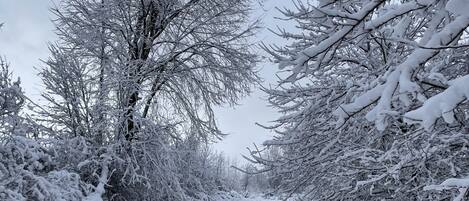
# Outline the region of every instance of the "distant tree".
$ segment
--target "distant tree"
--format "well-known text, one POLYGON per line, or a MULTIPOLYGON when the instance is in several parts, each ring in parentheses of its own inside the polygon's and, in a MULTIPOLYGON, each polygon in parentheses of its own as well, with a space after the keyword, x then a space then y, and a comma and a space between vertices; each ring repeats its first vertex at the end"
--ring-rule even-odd
POLYGON ((242 184, 242 190, 246 193, 246 197, 248 197, 248 195, 247 195, 250 191, 250 187, 251 187, 253 182, 253 178, 252 174, 247 174, 250 173, 255 172, 256 168, 251 164, 246 164, 243 169, 248 173, 243 174, 243 176, 241 180, 242 184))
POLYGON ((467 195, 468 183, 445 182, 439 189, 447 189, 451 193, 435 193, 425 186, 439 183, 450 177, 463 178, 469 171, 467 158, 469 141, 467 116, 469 91, 468 45, 469 3, 463 0, 436 1, 430 0, 387 1, 367 0, 337 1, 321 0, 317 2, 309 1, 295 1, 296 10, 284 9, 282 13, 286 19, 297 25, 298 31, 279 29, 278 35, 293 42, 283 47, 265 47, 280 68, 278 86, 265 90, 269 95, 269 103, 285 114, 270 128, 279 131, 275 139, 267 141, 264 145, 281 147, 282 155, 271 161, 254 151, 252 155, 257 162, 274 171, 281 180, 280 189, 290 193, 301 193, 310 200, 440 200, 454 197, 462 199, 467 195))

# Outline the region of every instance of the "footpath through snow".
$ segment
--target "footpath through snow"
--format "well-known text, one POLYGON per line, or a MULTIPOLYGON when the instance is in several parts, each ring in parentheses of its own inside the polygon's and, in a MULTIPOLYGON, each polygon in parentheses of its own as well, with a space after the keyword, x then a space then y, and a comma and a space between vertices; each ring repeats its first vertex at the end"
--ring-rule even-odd
POLYGON ((239 197, 231 198, 220 200, 217 201, 280 201, 280 200, 273 198, 265 198, 259 195, 260 196, 254 196, 247 198, 239 197))
POLYGON ((246 197, 236 192, 230 192, 228 193, 219 193, 219 194, 214 196, 213 199, 215 201, 280 201, 280 199, 276 199, 275 197, 270 197, 266 198, 263 194, 253 194, 250 196, 246 197))

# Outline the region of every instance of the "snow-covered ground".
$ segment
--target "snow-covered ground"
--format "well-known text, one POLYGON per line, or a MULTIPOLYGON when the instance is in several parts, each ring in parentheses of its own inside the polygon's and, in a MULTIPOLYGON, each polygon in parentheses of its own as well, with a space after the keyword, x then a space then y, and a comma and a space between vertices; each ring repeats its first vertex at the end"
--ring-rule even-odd
POLYGON ((261 196, 252 196, 248 198, 239 197, 235 198, 223 199, 225 200, 218 200, 221 201, 280 201, 279 199, 271 198, 265 198, 261 196))
POLYGON ((216 201, 280 201, 280 199, 276 199, 275 197, 270 197, 268 198, 264 196, 261 194, 255 194, 248 196, 244 196, 236 192, 231 192, 227 193, 226 192, 222 193, 217 194, 214 199, 216 201))
POLYGON ((248 198, 234 198, 226 200, 222 200, 225 201, 280 201, 279 199, 271 198, 264 198, 264 197, 260 195, 255 195, 257 196, 251 196, 248 198))

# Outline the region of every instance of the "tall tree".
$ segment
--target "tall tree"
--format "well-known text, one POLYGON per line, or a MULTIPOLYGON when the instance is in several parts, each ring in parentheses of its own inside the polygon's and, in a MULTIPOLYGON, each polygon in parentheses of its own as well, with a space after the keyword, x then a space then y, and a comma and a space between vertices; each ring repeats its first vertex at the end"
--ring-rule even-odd
POLYGON ((247 24, 250 1, 241 0, 226 2, 193 0, 189 1, 94 1, 72 0, 63 2, 59 9, 54 11, 58 18, 56 21, 58 34, 61 38, 60 51, 67 51, 81 61, 78 68, 84 68, 87 75, 93 77, 99 77, 101 83, 106 83, 106 88, 113 93, 99 100, 111 100, 115 102, 113 110, 119 110, 119 133, 129 141, 136 137, 134 132, 138 130, 143 119, 157 118, 161 121, 184 122, 201 136, 207 137, 212 134, 219 135, 220 132, 216 126, 212 110, 213 105, 231 104, 249 92, 249 87, 257 78, 253 70, 256 59, 247 44, 248 37, 252 35, 255 24, 247 24), (109 68, 104 73, 99 66, 103 66, 104 61, 109 68))
POLYGON ((256 161, 273 170, 282 181, 280 188, 291 193, 302 193, 310 199, 335 200, 379 200, 384 199, 407 200, 425 200, 446 199, 457 195, 461 198, 466 196, 467 185, 460 186, 463 190, 440 194, 435 193, 425 186, 441 182, 450 177, 462 177, 469 172, 466 156, 468 143, 467 100, 469 94, 467 90, 468 80, 468 41, 467 28, 469 24, 468 2, 463 0, 436 1, 430 0, 386 1, 370 0, 337 1, 323 0, 316 3, 309 1, 295 1, 296 10, 282 9, 282 14, 300 29, 296 32, 288 32, 281 29, 278 33, 281 37, 295 41, 289 45, 281 48, 264 47, 279 65, 281 78, 277 87, 265 90, 270 95, 269 102, 284 114, 270 129, 275 129, 279 132, 275 138, 264 143, 268 146, 278 146, 282 148, 281 156, 273 160, 267 160, 256 151, 252 155, 256 161))
MULTIPOLYGON (((40 111, 42 120, 53 126, 59 139, 80 137, 92 146, 93 163, 75 164, 80 167, 84 165, 97 168, 99 177, 93 181, 101 187, 93 194, 125 199, 143 199, 186 200, 189 192, 184 190, 187 186, 178 182, 183 180, 178 172, 179 165, 183 163, 183 155, 201 144, 220 138, 222 134, 215 121, 213 107, 225 104, 234 104, 242 97, 248 94, 257 77, 254 67, 257 59, 250 49, 249 40, 257 27, 256 22, 248 23, 251 0, 129 0, 63 0, 53 11, 57 18, 55 22, 60 41, 50 47, 52 55, 41 74, 47 90, 43 95, 48 102, 47 109, 40 111), (196 144, 180 146, 186 142, 196 144), (151 186, 154 191, 144 190, 151 186)), ((86 170, 81 176, 92 177, 86 170)))

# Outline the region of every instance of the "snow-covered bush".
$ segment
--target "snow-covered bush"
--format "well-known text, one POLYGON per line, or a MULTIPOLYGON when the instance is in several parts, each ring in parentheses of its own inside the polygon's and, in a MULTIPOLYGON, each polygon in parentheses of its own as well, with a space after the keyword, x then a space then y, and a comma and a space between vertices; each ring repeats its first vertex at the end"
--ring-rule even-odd
POLYGON ((0 146, 0 200, 26 200, 49 201, 61 200, 64 201, 71 201, 80 200, 83 195, 80 186, 80 178, 78 174, 69 172, 64 170, 56 170, 56 165, 53 159, 54 155, 43 146, 36 141, 24 138, 16 135, 8 140, 3 140, 0 146))
POLYGON ((72 173, 65 170, 56 169, 57 167, 56 155, 49 147, 39 141, 29 139, 26 137, 38 136, 30 131, 32 131, 30 122, 20 116, 20 112, 23 106, 25 98, 19 85, 19 81, 12 83, 10 71, 7 64, 2 60, 0 64, 0 121, 1 119, 0 132, 0 200, 14 201, 20 200, 52 201, 56 200, 71 201, 80 200, 82 193, 80 186, 80 178, 78 174, 72 173))

